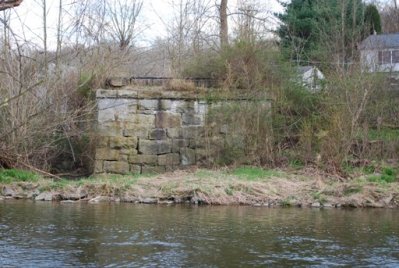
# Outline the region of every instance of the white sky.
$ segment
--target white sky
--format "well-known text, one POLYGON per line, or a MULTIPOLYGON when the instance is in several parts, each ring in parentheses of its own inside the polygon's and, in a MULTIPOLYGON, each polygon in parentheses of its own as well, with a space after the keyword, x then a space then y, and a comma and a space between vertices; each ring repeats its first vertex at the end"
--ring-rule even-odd
MULTIPOLYGON (((11 27, 20 40, 25 40, 41 46, 43 31, 42 16, 43 18, 42 0, 24 0, 20 6, 10 11, 11 15, 11 27)), ((164 37, 166 32, 164 24, 159 18, 162 18, 166 20, 170 17, 173 11, 171 5, 172 0, 144 0, 141 16, 141 21, 147 25, 141 37, 143 43, 148 43, 158 37, 164 37)), ((49 47, 53 49, 55 42, 56 30, 58 11, 59 0, 46 0, 47 7, 48 27, 48 37, 49 47)), ((282 10, 281 6, 277 3, 277 0, 258 0, 259 3, 265 4, 266 8, 273 12, 280 11, 282 10)), ((80 0, 63 0, 65 16, 66 18, 68 11, 73 12, 70 3, 80 0)), ((229 9, 234 10, 238 0, 229 0, 229 9)))

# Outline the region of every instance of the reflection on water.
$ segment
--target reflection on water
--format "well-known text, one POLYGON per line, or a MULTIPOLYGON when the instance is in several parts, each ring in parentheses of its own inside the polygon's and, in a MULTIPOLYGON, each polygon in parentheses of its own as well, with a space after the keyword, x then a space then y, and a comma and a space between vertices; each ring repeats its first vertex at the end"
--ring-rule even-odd
POLYGON ((284 266, 395 266, 399 264, 399 210, 356 210, 278 209, 243 207, 215 207, 169 206, 119 204, 84 204, 40 203, 8 201, 0 203, 0 266, 35 267, 56 267, 73 266, 96 267, 100 266, 115 267, 180 267, 194 266, 199 267, 265 266, 269 265, 284 266))

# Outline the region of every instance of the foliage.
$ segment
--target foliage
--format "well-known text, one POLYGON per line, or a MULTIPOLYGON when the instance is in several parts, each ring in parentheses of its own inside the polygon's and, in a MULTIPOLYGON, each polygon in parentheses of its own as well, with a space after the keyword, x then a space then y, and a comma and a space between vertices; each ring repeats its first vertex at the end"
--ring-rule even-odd
POLYGON ((282 22, 277 31, 281 41, 281 47, 285 56, 290 59, 294 60, 301 64, 308 61, 329 62, 338 59, 334 59, 338 54, 341 60, 343 59, 347 60, 354 57, 356 43, 362 39, 364 6, 361 0, 338 1, 338 0, 294 0, 290 2, 281 4, 285 7, 285 12, 280 14, 276 14, 277 18, 282 22))
POLYGON ((374 4, 370 4, 366 6, 364 14, 365 30, 365 34, 369 34, 371 35, 375 33, 379 34, 382 33, 381 18, 377 8, 374 4))
POLYGON ((0 169, 0 183, 11 183, 17 181, 37 181, 38 179, 38 175, 32 172, 27 171, 18 169, 0 169))
POLYGON ((387 167, 382 170, 382 174, 378 175, 372 175, 368 177, 369 181, 373 182, 382 183, 391 183, 396 181, 397 180, 396 176, 397 172, 396 170, 392 168, 387 167))

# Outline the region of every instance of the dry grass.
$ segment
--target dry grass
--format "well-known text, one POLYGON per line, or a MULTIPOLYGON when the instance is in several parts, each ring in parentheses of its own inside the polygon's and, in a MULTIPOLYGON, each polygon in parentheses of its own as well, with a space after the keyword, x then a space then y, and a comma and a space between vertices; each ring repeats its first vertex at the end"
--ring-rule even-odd
POLYGON ((16 192, 21 191, 34 190, 55 192, 65 196, 84 191, 87 195, 86 199, 102 196, 108 197, 112 200, 118 200, 126 202, 140 202, 145 199, 151 199, 157 202, 189 203, 219 205, 251 205, 274 206, 308 206, 316 204, 320 206, 378 207, 397 207, 399 203, 399 186, 398 182, 387 184, 378 184, 367 181, 363 176, 349 181, 342 181, 337 177, 328 177, 323 173, 319 173, 315 170, 306 169, 295 173, 291 172, 280 172, 280 176, 268 175, 252 181, 222 170, 215 171, 209 170, 185 171, 177 171, 159 175, 143 176, 132 175, 128 176, 104 175, 76 181, 62 181, 54 182, 49 180, 41 179, 33 183, 21 182, 10 184, 16 192))
POLYGON ((175 91, 187 91, 192 92, 196 90, 197 89, 194 83, 194 82, 188 80, 180 79, 171 79, 164 85, 164 89, 166 90, 175 91))

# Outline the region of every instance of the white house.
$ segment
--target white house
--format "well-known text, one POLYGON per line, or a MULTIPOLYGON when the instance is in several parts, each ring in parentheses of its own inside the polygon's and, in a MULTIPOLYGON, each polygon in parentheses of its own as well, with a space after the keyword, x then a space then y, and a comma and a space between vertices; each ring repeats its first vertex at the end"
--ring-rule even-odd
POLYGON ((320 90, 321 88, 321 81, 325 78, 323 74, 317 67, 313 66, 298 66, 297 69, 298 75, 301 83, 310 90, 314 92, 320 90))
POLYGON ((372 35, 362 41, 359 47, 360 53, 361 66, 364 71, 373 72, 399 72, 399 33, 392 34, 372 35))

